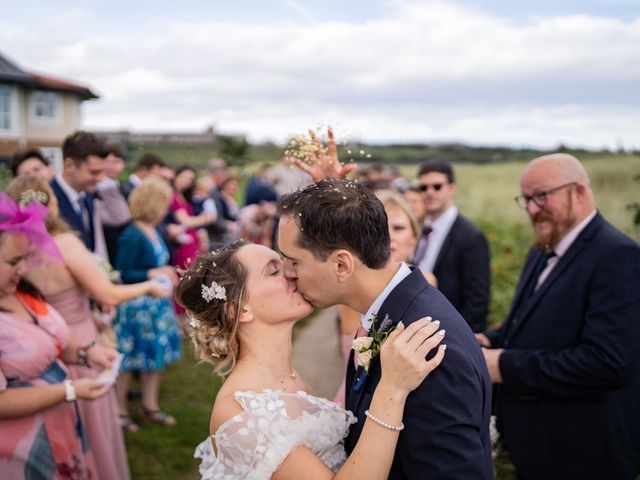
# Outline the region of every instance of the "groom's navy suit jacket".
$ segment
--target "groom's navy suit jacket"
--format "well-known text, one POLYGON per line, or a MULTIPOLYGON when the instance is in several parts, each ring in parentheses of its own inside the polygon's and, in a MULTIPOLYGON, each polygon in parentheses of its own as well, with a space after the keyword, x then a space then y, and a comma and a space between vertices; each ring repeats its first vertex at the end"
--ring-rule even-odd
POLYGON ((525 479, 597 479, 634 480, 640 469, 640 246, 618 231, 597 214, 578 236, 537 290, 533 291, 536 264, 543 261, 543 254, 532 248, 525 264, 508 319, 497 331, 486 333, 494 347, 505 349, 499 361, 503 380, 495 394, 499 429, 518 473, 525 479))
MULTIPOLYGON (((400 434, 389 478, 393 480, 408 479, 458 479, 481 480, 493 478, 489 432, 491 404, 491 382, 481 350, 467 323, 440 292, 428 285, 419 269, 414 270, 391 292, 377 313, 380 320, 388 315, 395 325, 401 320, 406 326, 427 315, 441 322, 441 328, 446 329, 445 343, 447 348, 443 362, 407 398, 403 419, 405 428, 400 434)), ((363 371, 361 367, 355 371, 352 352, 347 371, 346 406, 359 420, 351 429, 345 443, 346 452, 351 453, 360 435, 366 418, 364 412, 368 409, 375 389, 380 380, 381 370, 379 358, 373 359, 365 382, 359 392, 353 388, 363 371)))

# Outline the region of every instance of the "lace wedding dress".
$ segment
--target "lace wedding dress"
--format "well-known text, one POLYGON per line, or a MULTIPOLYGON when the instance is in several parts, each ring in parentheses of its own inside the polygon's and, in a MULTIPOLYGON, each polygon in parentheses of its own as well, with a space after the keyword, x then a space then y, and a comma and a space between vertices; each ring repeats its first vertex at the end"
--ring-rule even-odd
POLYGON ((203 480, 269 480, 290 452, 298 446, 304 445, 319 457, 334 472, 345 462, 346 456, 341 440, 347 435, 349 426, 357 421, 351 412, 326 399, 309 395, 305 392, 285 393, 280 391, 264 390, 260 392, 237 392, 233 395, 244 411, 222 424, 213 437, 218 451, 215 455, 211 442, 212 438, 208 438, 197 447, 193 457, 202 459, 200 469, 203 480))

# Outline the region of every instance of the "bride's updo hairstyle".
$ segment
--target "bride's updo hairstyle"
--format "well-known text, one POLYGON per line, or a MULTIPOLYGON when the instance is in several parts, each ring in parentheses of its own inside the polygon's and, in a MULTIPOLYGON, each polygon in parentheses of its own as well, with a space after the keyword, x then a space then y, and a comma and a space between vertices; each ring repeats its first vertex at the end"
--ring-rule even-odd
POLYGON ((195 350, 196 358, 212 363, 217 374, 224 378, 234 369, 239 353, 239 343, 236 335, 239 315, 246 299, 245 288, 247 277, 247 271, 237 258, 237 251, 247 243, 243 241, 237 241, 214 252, 199 256, 188 269, 182 272, 181 279, 175 291, 176 301, 185 308, 191 321, 192 332, 191 336, 195 350))

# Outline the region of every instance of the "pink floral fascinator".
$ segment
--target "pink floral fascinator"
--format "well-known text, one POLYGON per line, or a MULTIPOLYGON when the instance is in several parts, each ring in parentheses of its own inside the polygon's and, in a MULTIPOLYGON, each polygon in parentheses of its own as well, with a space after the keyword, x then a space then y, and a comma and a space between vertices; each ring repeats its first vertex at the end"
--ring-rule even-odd
POLYGON ((45 220, 48 213, 47 207, 36 201, 30 203, 23 207, 19 206, 6 194, 0 191, 0 233, 6 233, 26 235, 31 244, 33 254, 28 266, 34 266, 31 261, 35 261, 37 265, 42 262, 47 263, 51 261, 63 262, 63 257, 52 238, 47 231, 45 224, 45 220))

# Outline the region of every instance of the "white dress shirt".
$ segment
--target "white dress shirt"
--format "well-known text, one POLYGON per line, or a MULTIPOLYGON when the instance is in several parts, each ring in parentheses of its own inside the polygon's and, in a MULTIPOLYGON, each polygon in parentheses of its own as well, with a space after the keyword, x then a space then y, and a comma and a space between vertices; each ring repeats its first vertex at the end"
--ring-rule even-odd
POLYGON ((411 269, 403 262, 401 262, 397 272, 387 285, 375 300, 364 315, 362 316, 361 325, 368 331, 371 327, 373 315, 377 313, 388 296, 399 283, 411 274, 411 269))
POLYGON ((81 217, 83 213, 80 206, 80 200, 85 196, 84 192, 78 192, 71 187, 63 178, 61 174, 57 174, 56 179, 61 188, 65 194, 69 199, 75 211, 77 212, 81 217))
POLYGON ((420 243, 427 241, 427 247, 426 252, 422 260, 418 266, 422 269, 429 272, 433 272, 435 265, 437 259, 444 242, 450 230, 458 215, 458 210, 456 206, 452 206, 433 222, 426 218, 424 226, 430 225, 432 230, 427 239, 420 238, 420 243))
POLYGON ((553 269, 574 242, 578 236, 586 227, 596 215, 597 211, 595 210, 583 220, 577 225, 561 239, 553 250, 555 256, 550 258, 547 262, 546 268, 542 271, 537 280, 536 289, 547 279, 553 269))

